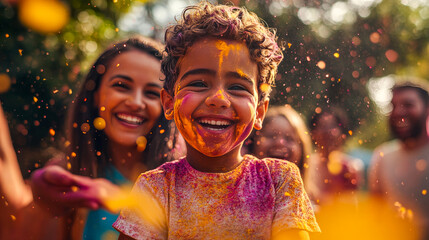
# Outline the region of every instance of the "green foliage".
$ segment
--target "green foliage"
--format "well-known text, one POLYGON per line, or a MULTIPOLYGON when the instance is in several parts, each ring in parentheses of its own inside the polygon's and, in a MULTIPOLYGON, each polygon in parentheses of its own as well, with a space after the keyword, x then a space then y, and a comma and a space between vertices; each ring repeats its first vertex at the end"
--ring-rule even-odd
MULTIPOLYGON (((276 28, 285 48, 285 59, 280 67, 277 84, 272 97, 272 104, 277 105, 288 103, 308 118, 316 111, 332 105, 342 106, 347 112, 352 123, 350 128, 353 132, 353 142, 368 147, 373 147, 387 138, 384 118, 378 112, 375 104, 368 95, 367 82, 372 78, 394 74, 424 77, 429 76, 429 6, 405 6, 398 0, 385 0, 366 7, 368 14, 362 17, 356 7, 348 16, 355 16, 350 20, 334 22, 327 18, 329 9, 339 2, 350 5, 349 1, 314 1, 298 0, 290 1, 280 0, 266 1, 258 0, 235 2, 255 12, 271 26, 276 28), (318 21, 305 22, 300 15, 300 11, 308 9, 320 15, 318 21)), ((10 6, 0 2, 0 73, 6 73, 12 80, 12 85, 9 91, 0 95, 1 101, 9 119, 15 146, 24 154, 27 149, 44 149, 50 145, 61 144, 64 140, 61 134, 67 108, 79 87, 80 80, 97 56, 107 45, 123 34, 117 26, 117 21, 135 4, 130 0, 67 0, 70 12, 70 21, 59 33, 43 35, 28 29, 18 21, 18 6, 10 6), (50 128, 55 131, 54 137, 50 133, 50 128)), ((159 26, 155 18, 155 10, 157 6, 167 6, 168 0, 161 0, 145 3, 145 14, 148 19, 146 23, 153 25, 153 35, 159 37, 164 26, 159 26)), ((41 162, 47 159, 30 159, 41 162)))

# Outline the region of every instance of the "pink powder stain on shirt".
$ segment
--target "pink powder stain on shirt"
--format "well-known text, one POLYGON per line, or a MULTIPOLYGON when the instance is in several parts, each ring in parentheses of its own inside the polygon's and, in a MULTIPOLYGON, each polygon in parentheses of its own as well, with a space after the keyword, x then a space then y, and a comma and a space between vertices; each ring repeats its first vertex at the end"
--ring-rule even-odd
POLYGON ((168 163, 155 170, 143 174, 138 180, 133 191, 150 191, 165 210, 167 218, 168 228, 160 231, 155 229, 142 219, 138 219, 132 211, 124 209, 121 215, 113 226, 127 235, 134 235, 136 230, 139 237, 144 238, 148 236, 160 239, 167 233, 169 239, 270 239, 272 231, 278 231, 290 228, 297 228, 309 231, 319 231, 310 202, 303 188, 298 168, 291 163, 282 160, 268 159, 261 160, 246 154, 241 164, 235 169, 226 173, 204 173, 193 169, 185 159, 168 163), (141 226, 138 230, 130 226, 141 226))

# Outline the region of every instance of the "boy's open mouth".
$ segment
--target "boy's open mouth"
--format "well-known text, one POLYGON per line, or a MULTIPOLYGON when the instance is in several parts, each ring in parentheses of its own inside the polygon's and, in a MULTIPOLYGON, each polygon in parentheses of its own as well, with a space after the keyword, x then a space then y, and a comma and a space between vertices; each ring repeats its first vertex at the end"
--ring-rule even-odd
POLYGON ((231 126, 233 123, 232 121, 221 119, 223 120, 217 119, 218 120, 210 119, 198 119, 197 122, 202 126, 210 130, 223 130, 231 126))

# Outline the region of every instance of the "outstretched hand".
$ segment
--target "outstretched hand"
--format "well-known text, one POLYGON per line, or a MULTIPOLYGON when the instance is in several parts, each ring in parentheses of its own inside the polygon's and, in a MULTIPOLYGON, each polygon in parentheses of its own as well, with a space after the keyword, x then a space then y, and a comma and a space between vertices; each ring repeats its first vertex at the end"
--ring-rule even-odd
POLYGON ((44 207, 55 215, 61 215, 69 211, 74 208, 85 208, 96 209, 104 207, 104 202, 109 198, 120 194, 121 192, 120 188, 106 179, 93 179, 86 177, 73 174, 58 166, 47 166, 34 172, 32 176, 31 186, 32 188, 35 202, 44 207))

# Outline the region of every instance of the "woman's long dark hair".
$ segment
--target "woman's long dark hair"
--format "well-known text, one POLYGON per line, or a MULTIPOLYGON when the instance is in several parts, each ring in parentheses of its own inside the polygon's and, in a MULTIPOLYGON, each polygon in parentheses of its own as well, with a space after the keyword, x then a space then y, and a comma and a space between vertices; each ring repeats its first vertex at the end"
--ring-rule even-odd
MULTIPOLYGON (((108 139, 103 130, 97 130, 93 125, 94 119, 98 117, 98 110, 94 103, 94 94, 99 87, 103 76, 113 59, 122 53, 130 51, 140 51, 148 54, 161 61, 162 57, 162 44, 150 39, 139 37, 135 37, 115 44, 105 50, 95 62, 89 71, 75 99, 71 104, 66 131, 68 141, 66 142, 67 166, 70 171, 76 174, 94 177, 103 177, 107 166, 110 160, 107 149, 107 141, 108 139)), ((153 169, 165 162, 171 160, 172 155, 168 153, 175 146, 178 133, 173 122, 166 119, 162 113, 157 122, 146 137, 147 141, 146 149, 144 150, 142 162, 148 169, 153 169)))

